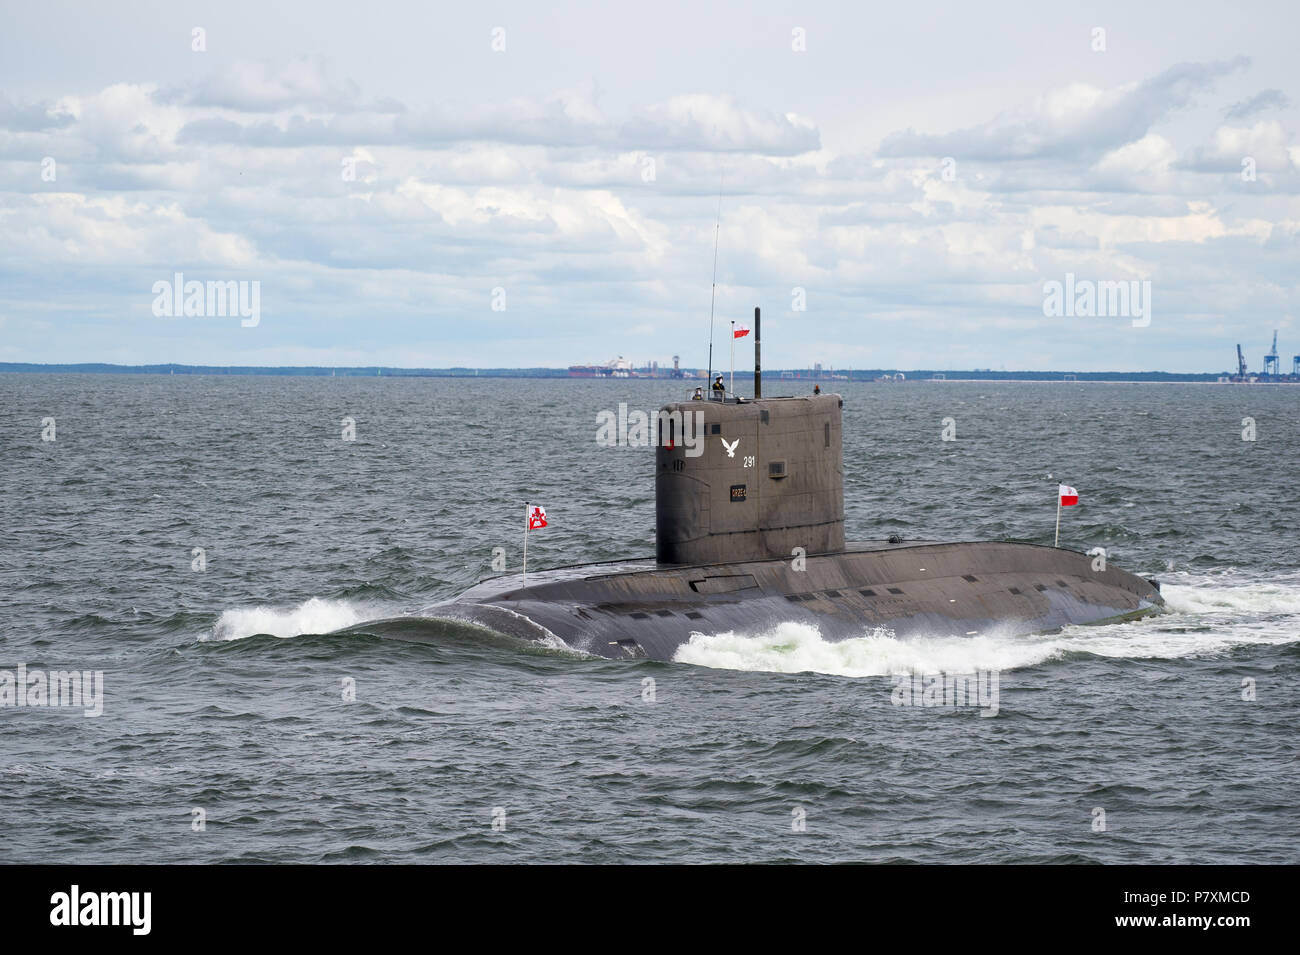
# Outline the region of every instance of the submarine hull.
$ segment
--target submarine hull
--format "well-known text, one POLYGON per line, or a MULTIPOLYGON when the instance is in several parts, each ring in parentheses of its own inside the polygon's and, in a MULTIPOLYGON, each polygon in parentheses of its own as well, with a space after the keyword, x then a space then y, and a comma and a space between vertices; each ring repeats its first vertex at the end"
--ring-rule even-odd
POLYGON ((669 660, 696 633, 758 633, 783 621, 815 625, 824 639, 835 641, 883 629, 897 636, 1027 635, 1054 631, 1066 626, 1122 622, 1164 611, 1164 602, 1155 583, 1111 566, 1096 571, 1091 557, 1071 550, 1014 542, 853 542, 834 554, 669 566, 649 559, 570 568, 490 579, 450 601, 426 609, 421 615, 470 622, 529 641, 561 641, 574 650, 614 659, 669 660))

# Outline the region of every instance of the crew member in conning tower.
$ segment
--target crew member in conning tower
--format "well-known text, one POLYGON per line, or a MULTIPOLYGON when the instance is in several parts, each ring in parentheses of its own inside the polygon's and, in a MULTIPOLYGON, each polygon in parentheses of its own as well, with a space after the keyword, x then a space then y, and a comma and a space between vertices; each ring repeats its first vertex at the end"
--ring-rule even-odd
POLYGON ((723 400, 725 393, 725 386, 723 380, 723 376, 719 374, 712 385, 711 391, 713 400, 723 400))

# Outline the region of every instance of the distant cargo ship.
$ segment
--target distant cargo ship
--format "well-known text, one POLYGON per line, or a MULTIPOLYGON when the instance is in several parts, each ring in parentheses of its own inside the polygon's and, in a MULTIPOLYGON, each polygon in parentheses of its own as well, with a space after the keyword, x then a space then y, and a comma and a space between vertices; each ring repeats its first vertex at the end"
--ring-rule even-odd
POLYGON ((569 365, 569 378, 638 378, 642 377, 632 367, 632 363, 620 355, 615 359, 611 359, 602 365, 569 365))
POLYGON ((641 377, 634 369, 631 361, 620 356, 600 365, 570 365, 568 371, 569 377, 582 378, 624 378, 641 377))
POLYGON ((698 370, 682 369, 679 362, 679 356, 673 355, 673 368, 660 367, 657 361, 639 368, 635 367, 632 361, 621 356, 598 365, 575 364, 568 367, 568 376, 572 378, 672 378, 677 379, 703 377, 703 373, 698 370))

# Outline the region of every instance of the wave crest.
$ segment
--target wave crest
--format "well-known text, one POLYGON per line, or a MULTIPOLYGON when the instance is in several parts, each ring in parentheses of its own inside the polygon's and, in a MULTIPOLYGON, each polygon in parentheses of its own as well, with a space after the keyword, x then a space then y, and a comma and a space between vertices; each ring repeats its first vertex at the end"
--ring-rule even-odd
POLYGON ((384 616, 378 608, 345 600, 311 598, 293 608, 280 608, 265 606, 227 610, 220 615, 207 639, 225 641, 236 640, 259 634, 267 634, 285 638, 308 634, 324 634, 384 616))

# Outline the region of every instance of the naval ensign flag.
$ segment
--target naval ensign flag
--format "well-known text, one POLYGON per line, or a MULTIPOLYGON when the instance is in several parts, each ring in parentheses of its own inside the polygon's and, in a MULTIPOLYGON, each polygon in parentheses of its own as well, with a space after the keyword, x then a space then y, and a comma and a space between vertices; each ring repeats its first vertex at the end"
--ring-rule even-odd
POLYGON ((525 501, 526 513, 526 520, 523 549, 523 581, 526 585, 526 570, 528 530, 533 529, 547 528, 548 524, 544 508, 539 505, 532 505, 525 501))
POLYGON ((1059 546, 1060 513, 1062 507, 1074 506, 1078 504, 1079 500, 1078 492, 1075 488, 1062 484, 1058 484, 1058 506, 1056 528, 1056 541, 1054 546, 1059 546))

